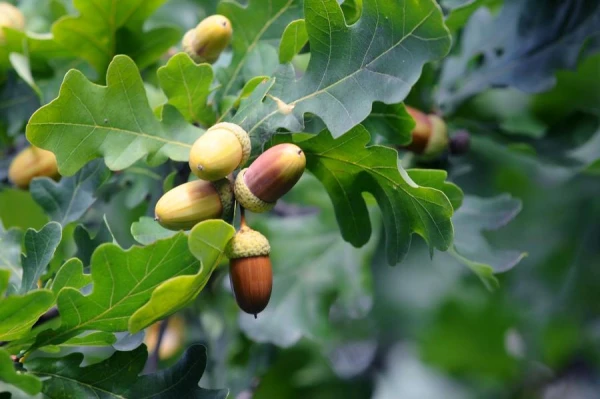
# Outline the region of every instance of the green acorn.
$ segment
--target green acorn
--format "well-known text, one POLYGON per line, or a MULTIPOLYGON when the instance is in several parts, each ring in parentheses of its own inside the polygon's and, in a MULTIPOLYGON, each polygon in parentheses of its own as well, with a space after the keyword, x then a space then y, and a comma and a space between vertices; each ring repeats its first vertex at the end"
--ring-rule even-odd
POLYGON ((250 167, 242 170, 237 176, 234 189, 236 199, 244 208, 257 213, 265 212, 273 208, 279 198, 286 194, 298 181, 303 174, 306 164, 306 158, 303 151, 297 146, 293 144, 279 144, 266 151, 255 160, 250 167))
POLYGON ((221 179, 228 175, 236 169, 246 163, 250 156, 251 146, 250 138, 244 129, 237 125, 232 123, 223 122, 215 125, 208 129, 193 145, 190 151, 189 162, 190 169, 195 175, 204 180, 212 181, 221 179))
POLYGON ((184 51, 197 63, 205 62, 214 63, 219 57, 221 53, 229 44, 233 33, 231 23, 225 16, 219 15, 212 15, 201 21, 195 28, 190 30, 185 34, 182 42, 184 51))
POLYGON ((193 181, 177 186, 163 195, 156 204, 155 211, 155 218, 163 227, 173 230, 190 229, 198 223, 205 220, 222 218, 227 221, 231 220, 233 215, 233 194, 231 182, 226 178, 215 182, 211 182, 200 180, 193 181))

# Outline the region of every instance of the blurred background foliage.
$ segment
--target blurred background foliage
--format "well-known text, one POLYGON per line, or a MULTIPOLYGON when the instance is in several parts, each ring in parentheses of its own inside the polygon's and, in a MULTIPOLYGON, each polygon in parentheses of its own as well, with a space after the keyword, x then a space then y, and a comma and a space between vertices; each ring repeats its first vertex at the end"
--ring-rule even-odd
MULTIPOLYGON (((485 285, 458 256, 435 252, 432 257, 423 241, 415 238, 407 259, 393 268, 386 264, 379 210, 371 207, 374 234, 368 245, 357 250, 341 239, 329 198, 313 177, 308 176, 267 216, 251 215, 250 223, 271 239, 275 281, 270 307, 256 320, 239 313, 231 294, 225 267, 218 269, 192 307, 169 319, 161 353, 161 366, 172 365, 188 344, 203 343, 208 347, 208 368, 200 384, 207 388, 228 387, 232 398, 374 398, 378 399, 501 398, 587 399, 600 397, 600 112, 600 3, 594 0, 440 0, 454 42, 450 56, 438 63, 427 65, 405 104, 442 115, 454 132, 465 129, 471 134, 471 149, 465 157, 447 157, 422 167, 444 168, 467 197, 454 219, 458 239, 467 239, 465 245, 496 262, 497 286, 485 285)), ((136 243, 129 226, 151 212, 162 191, 164 176, 180 182, 177 165, 171 163, 152 169, 142 166, 112 177, 100 201, 91 209, 87 226, 101 243, 105 225, 97 215, 104 215, 117 242, 125 248, 136 243)), ((10 156, 25 144, 22 126, 32 112, 55 96, 65 71, 75 65, 92 78, 95 72, 82 61, 68 58, 48 61, 53 67, 40 66, 37 82, 42 96, 11 71, 0 86, 0 178, 4 180, 10 156)), ((5 187, 0 192, 0 216, 4 227, 39 228, 47 221, 30 194, 5 187)), ((187 29, 216 10, 216 0, 170 0, 148 20, 148 27, 171 24, 187 29)), ((19 5, 26 15, 29 31, 47 32, 53 21, 74 8, 68 0, 22 0, 19 5)), ((61 246, 68 252, 75 240, 92 241, 86 232, 70 230, 61 246)), ((348 20, 359 18, 361 0, 342 1, 348 20)), ((151 65, 143 72, 151 95, 156 67, 151 65)), ((106 357, 109 350, 87 350, 89 361, 106 357)), ((151 349, 158 331, 148 330, 145 339, 151 349)), ((126 343, 142 337, 121 337, 126 343)))

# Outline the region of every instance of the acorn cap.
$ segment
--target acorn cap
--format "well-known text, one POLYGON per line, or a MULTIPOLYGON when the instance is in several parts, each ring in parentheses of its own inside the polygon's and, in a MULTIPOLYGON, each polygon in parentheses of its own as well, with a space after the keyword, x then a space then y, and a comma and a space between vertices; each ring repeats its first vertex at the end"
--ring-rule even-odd
POLYGON ((244 225, 227 244, 225 251, 226 256, 230 259, 234 259, 263 256, 268 256, 270 253, 270 245, 268 239, 258 231, 254 230, 249 227, 244 225))
POLYGON ((252 192, 247 185, 244 177, 248 170, 248 167, 239 172, 236 178, 234 188, 235 198, 240 205, 251 212, 262 213, 270 211, 276 204, 276 202, 270 203, 262 200, 252 193, 252 192))
POLYGON ((441 118, 433 114, 428 115, 432 128, 428 143, 424 150, 423 154, 427 156, 434 157, 439 155, 446 150, 448 146, 449 140, 446 123, 441 118))
POLYGON ((404 148, 417 154, 421 154, 424 152, 430 138, 432 129, 432 123, 428 115, 416 109, 406 105, 406 110, 414 120, 415 126, 411 132, 411 143, 404 148))
POLYGON ((223 178, 239 167, 244 165, 250 157, 251 149, 251 141, 244 129, 237 125, 232 123, 223 122, 215 125, 210 128, 201 136, 195 141, 190 150, 189 165, 192 172, 201 179, 213 181, 223 178))

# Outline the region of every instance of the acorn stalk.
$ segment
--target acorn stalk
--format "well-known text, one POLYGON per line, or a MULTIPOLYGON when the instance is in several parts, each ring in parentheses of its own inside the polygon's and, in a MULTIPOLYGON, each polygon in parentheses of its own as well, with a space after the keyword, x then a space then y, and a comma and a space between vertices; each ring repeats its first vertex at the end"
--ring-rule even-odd
POLYGON ((231 23, 228 18, 222 15, 212 15, 201 21, 195 28, 190 30, 185 34, 182 42, 184 51, 197 63, 205 62, 214 63, 219 57, 221 53, 229 44, 233 33, 231 23))
POLYGON ((226 248, 226 254, 230 260, 230 281, 237 304, 245 312, 251 314, 256 318, 258 314, 266 308, 270 299, 272 288, 272 268, 270 258, 270 244, 265 236, 247 226, 243 219, 241 228, 229 242, 226 248))
POLYGON ((155 208, 155 219, 165 228, 175 230, 190 229, 198 223, 205 220, 221 218, 228 221, 232 219, 233 213, 233 193, 231 183, 227 178, 214 182, 198 180, 182 184, 165 193, 158 201, 155 208))
POLYGON ((21 151, 13 160, 9 168, 8 177, 11 182, 20 188, 27 189, 32 179, 36 177, 49 177, 57 180, 60 176, 58 172, 57 160, 54 153, 34 146, 31 146, 21 151))
POLYGON ((286 194, 298 182, 304 171, 306 164, 306 158, 304 152, 297 146, 293 144, 279 144, 266 151, 255 160, 250 167, 242 170, 237 176, 234 189, 236 198, 241 206, 253 212, 265 212, 273 208, 279 198, 286 194))
POLYGON ((231 123, 224 122, 215 125, 210 128, 199 138, 195 142, 190 150, 189 165, 192 172, 201 179, 212 181, 220 179, 228 175, 236 169, 246 163, 250 156, 251 148, 251 143, 248 134, 238 125, 231 123))

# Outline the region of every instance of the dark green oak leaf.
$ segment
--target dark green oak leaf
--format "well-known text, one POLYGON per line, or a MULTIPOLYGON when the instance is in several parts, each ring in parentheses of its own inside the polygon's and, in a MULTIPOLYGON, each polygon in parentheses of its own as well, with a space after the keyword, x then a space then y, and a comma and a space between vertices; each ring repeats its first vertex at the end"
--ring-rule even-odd
POLYGON ((402 146, 410 144, 412 137, 411 133, 415 125, 414 120, 406 110, 404 104, 386 104, 378 102, 373 104, 372 111, 362 124, 372 135, 377 135, 384 139, 386 143, 402 146))
POLYGON ((46 214, 50 216, 52 220, 57 222, 64 226, 79 219, 96 201, 96 191, 106 180, 109 176, 108 170, 100 160, 94 160, 86 165, 77 173, 71 177, 66 177, 57 182, 47 177, 34 179, 30 185, 30 191, 35 201, 45 210, 46 214))
POLYGON ((126 56, 120 55, 115 57, 107 71, 107 86, 98 86, 90 82, 81 72, 74 70, 68 72, 61 87, 59 97, 47 105, 39 109, 31 118, 27 127, 27 138, 35 145, 54 152, 57 158, 60 173, 65 177, 73 174, 94 158, 104 157, 106 165, 112 170, 120 170, 130 166, 145 156, 150 164, 157 165, 169 158, 180 161, 187 161, 191 145, 202 131, 187 123, 173 107, 165 105, 162 121, 156 119, 148 103, 139 70, 133 61, 126 56), (69 109, 68 113, 63 109, 69 109))
MULTIPOLYGON (((444 193, 438 189, 417 185, 398 164, 397 152, 389 148, 381 146, 364 147, 369 143, 370 135, 363 126, 359 125, 335 140, 326 129, 315 137, 302 141, 305 135, 287 135, 275 136, 280 140, 292 140, 305 151, 307 162, 307 169, 323 183, 335 207, 335 212, 342 235, 345 240, 358 247, 368 242, 371 235, 371 226, 363 192, 369 192, 374 196, 384 215, 383 219, 386 235, 386 249, 388 262, 393 265, 401 261, 407 253, 410 246, 412 234, 416 233, 425 239, 431 249, 447 250, 452 243, 453 231, 451 220, 453 206, 444 193)), ((420 180, 426 180, 425 172, 420 172, 420 180)), ((440 176, 438 172, 432 171, 432 175, 440 176)))
POLYGON ((38 281, 45 272, 47 267, 60 243, 62 236, 62 229, 59 223, 51 222, 38 231, 29 228, 25 233, 23 241, 25 253, 21 255, 21 263, 23 271, 22 280, 20 290, 22 294, 37 288, 38 281))
POLYGON ((194 122, 209 126, 213 124, 215 119, 215 115, 213 109, 207 103, 208 97, 211 92, 210 86, 213 80, 213 72, 210 64, 195 64, 186 53, 179 53, 171 58, 166 65, 158 69, 157 73, 160 85, 168 98, 168 103, 178 109, 188 122, 192 123, 194 122))
POLYGON ((221 220, 208 220, 197 224, 190 232, 188 239, 189 251, 200 261, 201 266, 197 274, 173 277, 165 281, 154 290, 150 299, 145 305, 136 310, 129 321, 129 332, 135 333, 155 322, 168 316, 185 307, 195 299, 205 286, 216 267, 220 264, 226 245, 235 233, 234 228, 229 224, 221 220))
POLYGON ((135 399, 152 398, 171 398, 224 399, 227 395, 227 390, 207 390, 197 386, 205 370, 207 361, 206 348, 200 345, 195 345, 188 348, 181 359, 171 368, 152 374, 141 375, 148 356, 146 347, 142 345, 130 352, 118 351, 106 360, 89 366, 81 367, 84 354, 74 353, 62 358, 39 358, 28 360, 26 366, 31 375, 44 378, 42 392, 49 397, 62 397, 68 394, 78 397, 127 398, 135 399))
POLYGON ((535 0, 505 2, 504 6, 496 18, 487 8, 481 8, 474 13, 465 27, 463 35, 471 40, 463 41, 460 53, 445 60, 438 96, 438 101, 442 107, 450 111, 467 99, 491 87, 510 86, 529 93, 538 93, 549 89, 556 84, 555 72, 559 69, 571 69, 575 67, 582 47, 588 38, 600 32, 600 3, 594 0, 580 0, 572 2, 552 2, 543 7, 535 0), (502 36, 496 33, 503 32, 502 36))
POLYGON ((218 5, 218 13, 230 18, 234 32, 232 40, 233 55, 232 60, 228 67, 217 72, 218 79, 223 84, 223 88, 219 90, 220 96, 231 95, 235 96, 245 83, 242 73, 252 53, 261 42, 275 42, 279 40, 287 25, 292 21, 302 17, 302 0, 270 0, 268 6, 261 0, 251 0, 244 6, 235 1, 225 0, 218 5))
POLYGON ((112 0, 75 0, 74 4, 80 15, 63 17, 53 25, 52 30, 55 41, 71 51, 75 55, 88 61, 102 77, 114 55, 121 54, 128 54, 139 63, 140 67, 148 65, 157 59, 181 38, 181 32, 175 28, 158 28, 147 32, 143 32, 143 25, 146 19, 166 1, 164 0, 121 0, 116 2, 112 0))
POLYGON ((13 385, 29 395, 34 395, 40 392, 42 388, 42 383, 40 379, 30 374, 18 372, 15 368, 15 366, 10 354, 2 349, 0 349, 0 381, 13 385))
POLYGON ((10 282, 18 286, 20 286, 22 271, 20 260, 21 251, 22 231, 15 228, 9 229, 5 229, 0 221, 0 270, 7 270, 10 275, 10 282))
POLYGON ((395 0, 365 0, 361 17, 355 24, 347 26, 343 13, 336 0, 306 0, 304 4, 305 20, 311 48, 311 58, 305 74, 297 80, 291 64, 281 66, 268 85, 259 86, 252 95, 244 102, 234 118, 235 122, 242 125, 256 141, 265 142, 279 127, 294 131, 302 131, 305 114, 309 113, 321 118, 336 138, 361 122, 370 114, 373 102, 378 101, 388 104, 400 103, 405 97, 419 77, 424 64, 442 57, 449 51, 451 39, 448 31, 443 23, 441 11, 435 1, 395 0))
POLYGON ((57 305, 61 315, 61 325, 57 329, 45 331, 38 336, 34 346, 39 347, 50 344, 57 345, 87 330, 95 330, 109 332, 126 331, 130 316, 147 302, 155 288, 168 279, 180 275, 197 273, 199 265, 197 259, 188 251, 187 237, 183 232, 170 238, 159 241, 145 247, 133 247, 126 251, 113 244, 103 244, 95 250, 91 260, 91 272, 93 283, 93 290, 87 297, 74 288, 62 288, 57 299, 57 305))

